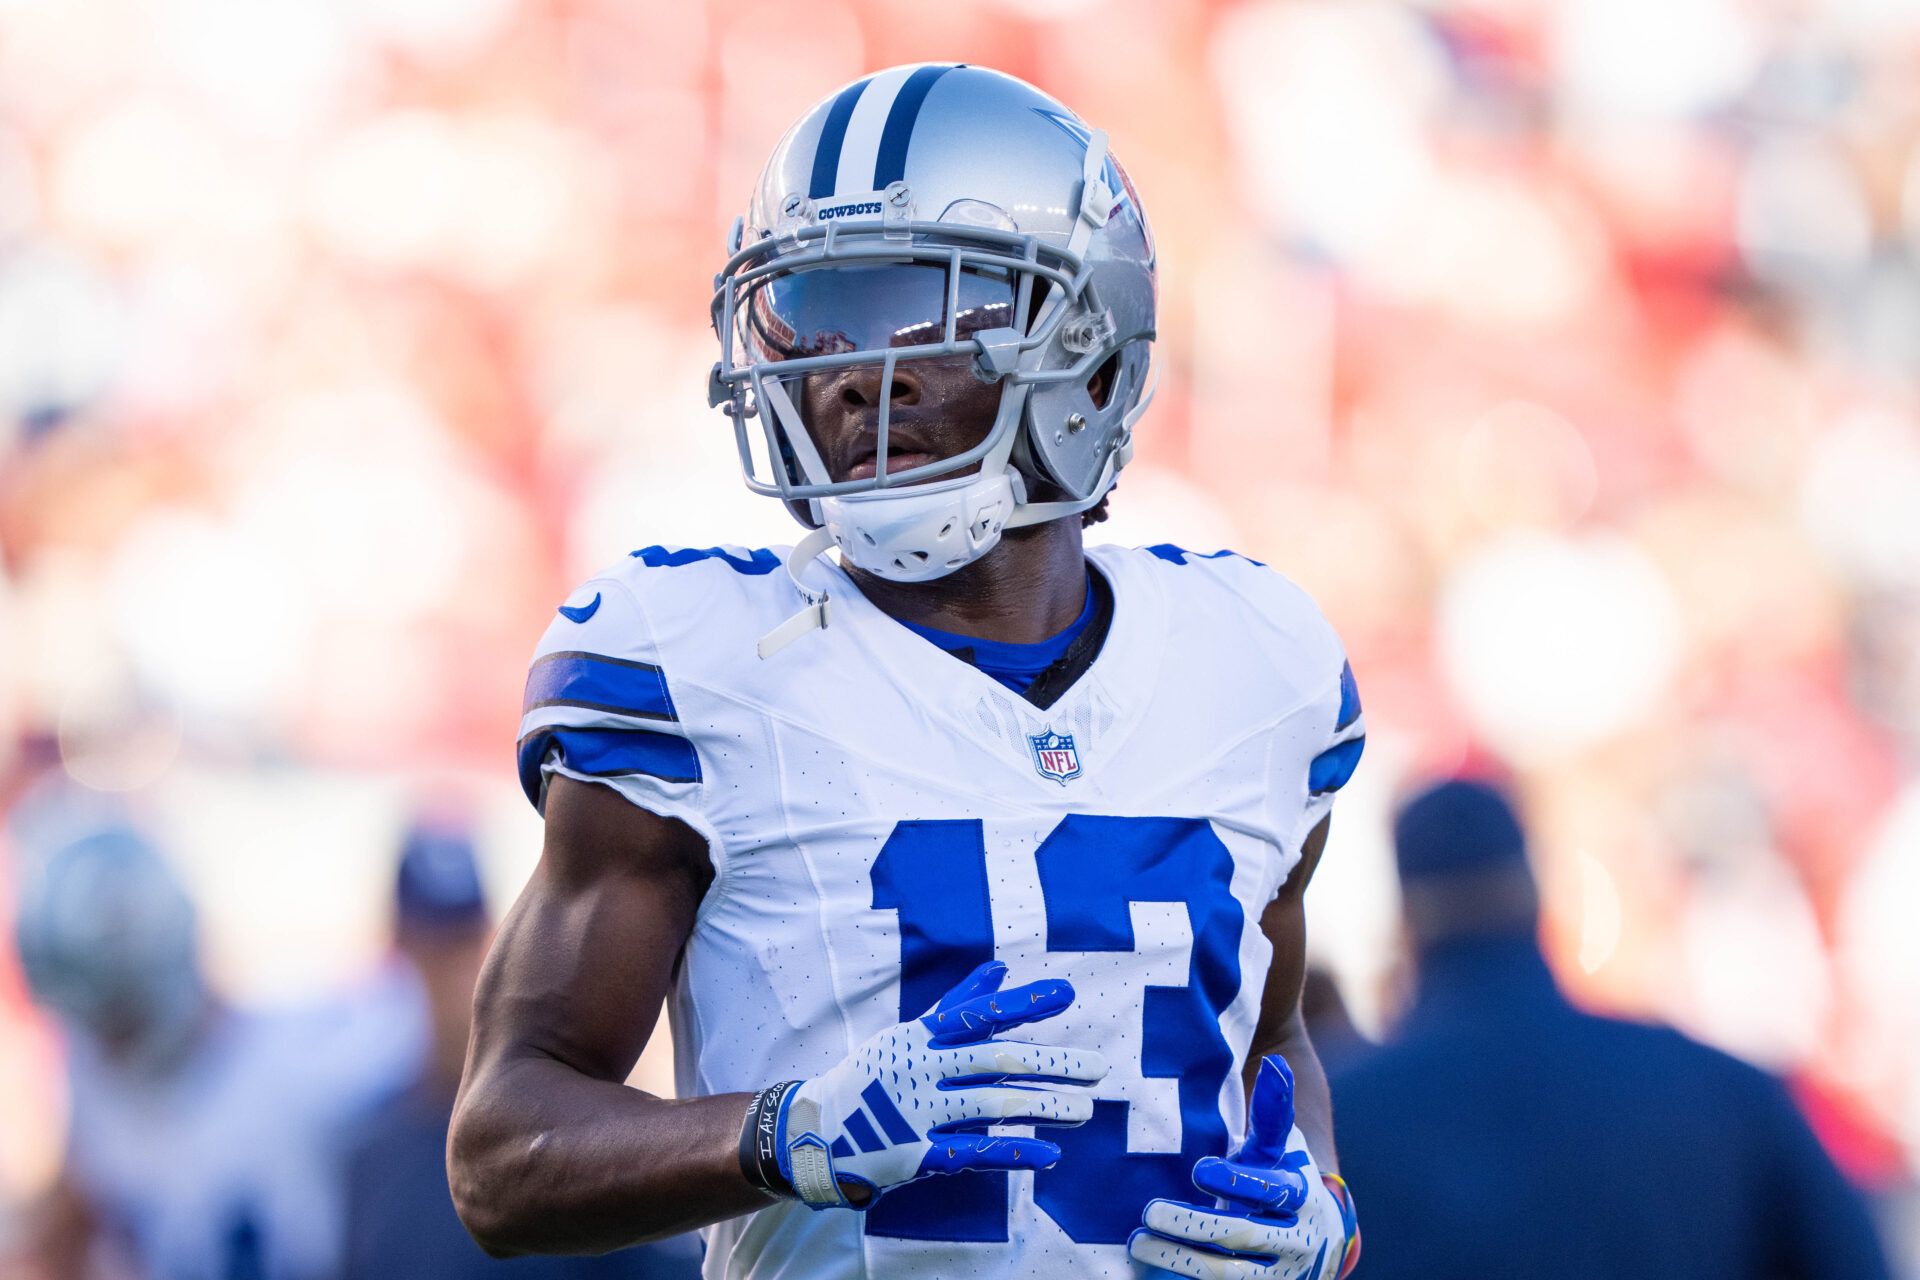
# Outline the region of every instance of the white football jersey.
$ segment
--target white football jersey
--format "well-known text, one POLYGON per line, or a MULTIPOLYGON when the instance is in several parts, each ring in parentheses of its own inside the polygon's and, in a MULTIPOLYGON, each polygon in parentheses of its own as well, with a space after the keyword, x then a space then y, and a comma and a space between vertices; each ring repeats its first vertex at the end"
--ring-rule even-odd
POLYGON ((521 779, 537 805, 552 772, 609 785, 640 807, 684 821, 707 839, 716 876, 699 910, 670 1008, 681 1094, 742 1092, 826 1071, 876 1031, 921 1013, 977 964, 996 957, 1010 966, 1009 985, 1050 977, 1070 979, 1078 998, 1065 1014, 1020 1030, 1018 1037, 1098 1048, 1114 1064, 1087 1125, 1043 1132, 1065 1152, 1050 1170, 934 1177, 890 1191, 866 1214, 785 1203, 708 1228, 706 1276, 758 1280, 915 1276, 1090 1278, 1141 1275, 1124 1246, 1148 1199, 1191 1195, 1190 1169, 1200 1156, 1225 1153, 1245 1126, 1241 1077, 1272 952, 1258 922, 1358 760, 1364 728, 1339 640, 1306 595, 1279 574, 1235 554, 1103 547, 1088 552, 1113 594, 1111 629, 1090 668, 1046 710, 876 610, 837 566, 816 560, 806 582, 831 594, 831 624, 760 660, 755 641, 804 605, 776 549, 642 550, 578 589, 543 638, 529 677, 520 741, 521 779))
POLYGON ((426 1046, 427 1016, 423 992, 413 975, 391 968, 348 999, 311 1007, 225 1011, 174 1070, 164 1076, 115 1062, 82 1033, 70 1037, 68 1066, 71 1108, 66 1175, 87 1200, 103 1234, 130 1257, 145 1280, 212 1280, 239 1275, 274 1280, 312 1280, 337 1274, 344 1231, 343 1139, 379 1100, 406 1086, 419 1069, 426 1046))

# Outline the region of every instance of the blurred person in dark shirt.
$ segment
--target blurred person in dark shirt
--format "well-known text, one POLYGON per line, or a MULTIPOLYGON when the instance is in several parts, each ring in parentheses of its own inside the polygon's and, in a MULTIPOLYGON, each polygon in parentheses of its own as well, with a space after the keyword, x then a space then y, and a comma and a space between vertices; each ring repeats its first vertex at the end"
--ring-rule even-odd
POLYGON ((1305 973, 1300 1004, 1301 1015, 1317 1054, 1329 1071, 1372 1050, 1375 1046, 1355 1025, 1337 978, 1329 969, 1317 963, 1310 963, 1305 973))
POLYGON ((1338 1109, 1340 1153, 1367 1228, 1359 1279, 1568 1280, 1670 1275, 1696 1280, 1881 1280, 1890 1274, 1863 1202, 1838 1171, 1779 1083, 1759 1070, 1665 1028, 1605 1019, 1576 1011, 1558 990, 1536 942, 1537 896, 1518 821, 1501 793, 1479 782, 1446 781, 1416 796, 1401 810, 1394 831, 1405 927, 1415 952, 1417 996, 1405 1020, 1382 1048, 1329 1071, 1338 1109))
POLYGON ((24 868, 17 912, 17 944, 30 991, 64 1031, 70 1110, 64 1167, 30 1223, 20 1271, 52 1280, 107 1276, 147 1280, 327 1280, 337 1272, 340 1231, 340 1139, 354 1116, 393 1088, 418 1054, 418 1019, 404 1002, 363 999, 265 1011, 237 1009, 211 991, 201 968, 195 905, 165 859, 138 829, 114 824, 64 842, 24 868))
POLYGON ((455 826, 426 824, 411 831, 401 852, 395 895, 395 949, 418 973, 426 998, 432 1039, 418 1076, 364 1120, 347 1165, 347 1230, 345 1280, 485 1280, 694 1280, 702 1254, 696 1237, 687 1236, 595 1257, 488 1258, 460 1224, 451 1200, 446 1170, 446 1139, 469 1036, 474 986, 492 935, 478 870, 469 839, 455 826))

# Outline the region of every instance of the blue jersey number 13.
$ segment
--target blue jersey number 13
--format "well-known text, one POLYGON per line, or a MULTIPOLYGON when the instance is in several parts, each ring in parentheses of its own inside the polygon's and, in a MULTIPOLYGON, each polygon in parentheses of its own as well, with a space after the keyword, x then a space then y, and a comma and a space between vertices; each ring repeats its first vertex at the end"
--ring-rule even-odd
MULTIPOLYGON (((1135 1153, 1127 1150, 1127 1101, 1101 1099, 1084 1127, 1044 1131, 1064 1149, 1058 1165, 1035 1173, 1035 1202, 1074 1242, 1124 1243, 1150 1198, 1187 1193, 1194 1160, 1226 1150, 1226 1133, 1218 1102, 1233 1057, 1217 1020, 1241 989, 1239 949, 1245 915, 1231 891, 1232 855, 1203 819, 1076 816, 1065 817, 1034 852, 1045 907, 1047 949, 1052 952, 1123 952, 1135 950, 1130 903, 1173 902, 1187 907, 1193 942, 1186 986, 1147 986, 1122 998, 1140 1010, 1143 1077, 1176 1079, 1181 1115, 1181 1151, 1135 1153)), ((873 865, 873 907, 898 910, 902 968, 900 1018, 916 1018, 978 964, 993 958, 992 909, 982 823, 976 819, 900 822, 873 865)), ((939 1241, 1006 1241, 1009 1229, 1009 1184, 1005 1173, 976 1172, 915 1182, 887 1194, 866 1216, 868 1235, 939 1241)))

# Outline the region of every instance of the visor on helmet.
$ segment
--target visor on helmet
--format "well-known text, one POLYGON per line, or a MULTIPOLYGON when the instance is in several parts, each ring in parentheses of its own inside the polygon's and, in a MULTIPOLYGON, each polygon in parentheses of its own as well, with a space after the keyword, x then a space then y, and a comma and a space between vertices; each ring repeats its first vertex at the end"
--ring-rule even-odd
POLYGON ((743 356, 749 361, 773 362, 858 351, 944 343, 951 301, 956 340, 965 340, 984 330, 1014 326, 1017 297, 1011 273, 969 267, 952 276, 944 265, 919 263, 840 264, 770 276, 755 286, 741 311, 743 356), (950 298, 949 285, 958 279, 950 298))

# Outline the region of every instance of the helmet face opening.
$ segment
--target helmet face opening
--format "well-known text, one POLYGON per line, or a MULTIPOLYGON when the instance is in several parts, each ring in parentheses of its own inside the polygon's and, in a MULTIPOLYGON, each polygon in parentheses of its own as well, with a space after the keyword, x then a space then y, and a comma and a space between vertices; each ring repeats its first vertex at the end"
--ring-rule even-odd
MULTIPOLYGON (((1027 384, 1073 377, 1074 369, 1040 370, 1038 358, 1086 289, 1086 269, 1079 256, 1031 237, 987 226, 849 220, 764 236, 735 255, 720 275, 712 306, 723 349, 713 398, 732 415, 747 483, 755 491, 798 502, 912 484, 961 472, 996 454, 1004 461, 1019 429, 1027 384), (871 478, 834 481, 809 436, 800 411, 802 384, 808 375, 865 366, 879 368, 884 382, 905 362, 957 360, 972 360, 981 379, 1002 384, 1001 409, 988 436, 963 453, 871 478), (757 419, 762 439, 753 440, 748 421, 757 419)), ((886 396, 879 404, 879 454, 885 457, 892 406, 886 396)))

